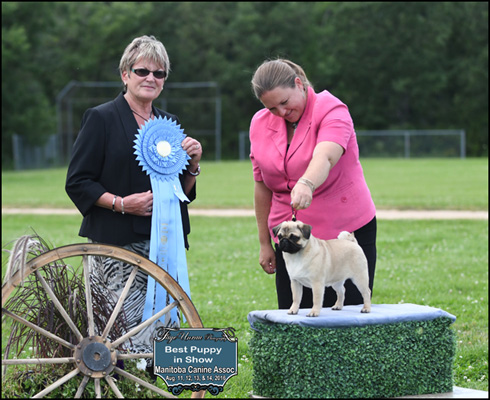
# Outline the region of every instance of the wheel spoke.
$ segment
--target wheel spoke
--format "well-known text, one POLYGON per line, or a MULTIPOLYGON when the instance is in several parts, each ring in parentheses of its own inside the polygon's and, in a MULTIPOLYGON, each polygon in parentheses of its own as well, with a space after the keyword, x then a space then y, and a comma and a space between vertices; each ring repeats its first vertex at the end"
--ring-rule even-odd
POLYGON ((115 349, 121 344, 123 343, 129 338, 133 336, 140 331, 146 327, 150 325, 155 321, 174 308, 179 304, 176 300, 170 304, 150 318, 134 328, 124 335, 117 340, 112 343, 112 347, 115 349))
POLYGON ((72 357, 66 357, 64 358, 45 358, 23 359, 12 359, 2 360, 2 365, 18 365, 39 364, 63 364, 72 363, 76 360, 72 357))
POLYGON ((85 387, 87 384, 90 378, 88 376, 84 376, 82 382, 81 382, 75 395, 74 398, 81 398, 82 393, 83 394, 85 387))
POLYGON ((88 256, 84 255, 82 265, 83 263, 83 269, 85 288, 86 303, 87 307, 88 331, 88 336, 95 336, 94 318, 93 313, 93 305, 92 300, 90 280, 89 261, 88 256))
POLYGON ((83 336, 70 318, 61 304, 54 293, 48 285, 44 278, 41 274, 39 270, 36 270, 36 275, 45 290, 48 294, 50 298, 73 332, 74 332, 80 342, 83 340, 83 336))
POLYGON ((139 378, 115 366, 114 371, 115 372, 116 372, 120 375, 127 378, 132 380, 137 383, 165 397, 170 398, 176 398, 172 394, 165 391, 139 378))
POLYGON ((69 380, 77 375, 80 371, 77 367, 76 369, 67 374, 34 396, 32 397, 35 398, 41 398, 48 394, 69 380))
POLYGON ((94 379, 95 392, 96 398, 101 398, 101 391, 100 380, 101 379, 98 378, 94 379))
POLYGON ((139 268, 135 265, 122 292, 114 309, 103 333, 101 338, 106 339, 117 317, 129 292, 131 286, 136 276, 139 268))
POLYGON ((75 345, 68 342, 63 339, 58 337, 50 332, 40 327, 9 311, 2 307, 2 313, 25 325, 30 328, 47 337, 58 342, 59 343, 68 348, 73 349, 75 348, 75 345))
POLYGON ((106 376, 105 379, 113 391, 115 395, 119 398, 124 398, 124 397, 117 387, 115 383, 113 378, 109 376, 106 376))

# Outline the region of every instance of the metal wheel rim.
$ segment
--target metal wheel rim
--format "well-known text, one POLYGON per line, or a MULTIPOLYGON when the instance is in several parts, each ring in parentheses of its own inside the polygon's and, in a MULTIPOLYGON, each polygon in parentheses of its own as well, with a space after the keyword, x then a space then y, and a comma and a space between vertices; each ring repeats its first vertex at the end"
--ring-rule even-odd
MULTIPOLYGON (((4 304, 10 297, 15 288, 32 273, 36 273, 40 268, 56 261, 71 257, 88 256, 101 256, 113 258, 133 265, 134 276, 139 269, 153 277, 176 301, 159 312, 167 313, 173 308, 178 306, 191 328, 203 328, 202 322, 197 311, 189 297, 176 281, 165 271, 148 259, 136 253, 117 246, 95 243, 85 243, 68 245, 53 249, 41 254, 27 262, 22 274, 18 270, 2 287, 2 315, 7 315, 18 321, 19 317, 14 315, 4 308, 4 304)), ((86 337, 81 332, 75 333, 80 342, 73 349, 73 357, 40 359, 2 360, 2 365, 26 364, 68 364, 73 363, 74 369, 48 387, 38 393, 33 397, 42 397, 81 373, 84 377, 74 398, 79 398, 89 380, 94 379, 96 393, 100 395, 100 380, 104 378, 112 390, 118 397, 124 397, 117 387, 114 379, 107 374, 89 369, 84 370, 79 367, 84 351, 97 351, 110 358, 111 365, 105 368, 105 371, 115 372, 165 397, 176 397, 171 394, 115 366, 114 360, 133 358, 153 358, 153 354, 142 357, 134 357, 118 353, 108 356, 112 345, 117 348, 116 343, 124 341, 124 335, 112 343, 107 343, 106 338, 111 323, 109 320, 102 336, 95 336, 91 306, 91 297, 90 290, 86 290, 89 327, 86 337), (108 350, 104 350, 105 345, 108 350)), ((193 398, 204 398, 205 391, 192 393, 193 398)), ((83 272, 86 286, 90 284, 87 271, 84 266, 83 272)), ((36 330, 42 328, 35 326, 30 328, 36 330)), ((128 291, 130 285, 128 277, 127 286, 128 291)), ((135 329, 144 325, 140 324, 135 329)))

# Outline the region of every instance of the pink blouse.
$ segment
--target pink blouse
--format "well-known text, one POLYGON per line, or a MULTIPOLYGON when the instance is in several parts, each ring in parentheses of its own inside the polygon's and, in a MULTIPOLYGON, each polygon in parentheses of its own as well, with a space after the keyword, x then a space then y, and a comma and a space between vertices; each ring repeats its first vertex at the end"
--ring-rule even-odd
POLYGON ((250 129, 251 152, 250 156, 253 167, 253 176, 255 181, 262 181, 273 193, 268 225, 273 238, 272 228, 287 220, 291 220, 292 214, 290 193, 296 183, 306 170, 311 160, 314 148, 319 142, 326 141, 336 142, 346 150, 336 165, 332 168, 326 181, 315 190, 311 204, 307 209, 297 211, 296 219, 312 226, 312 235, 325 240, 336 238, 341 231, 345 230, 351 232, 360 228, 372 220, 376 213, 376 209, 364 177, 363 170, 359 160, 359 152, 352 119, 346 105, 327 91, 316 94, 310 86, 306 106, 288 150, 287 147, 287 132, 285 120, 272 114, 267 108, 257 112, 252 119, 250 129))

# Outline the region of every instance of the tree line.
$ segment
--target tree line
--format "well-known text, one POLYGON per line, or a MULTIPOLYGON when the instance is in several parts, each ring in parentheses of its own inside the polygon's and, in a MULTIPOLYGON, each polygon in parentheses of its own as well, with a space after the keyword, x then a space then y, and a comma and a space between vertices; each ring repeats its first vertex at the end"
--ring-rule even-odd
MULTIPOLYGON (((144 34, 156 36, 166 46, 172 66, 168 82, 218 82, 222 99, 222 158, 236 158, 239 132, 248 130, 251 117, 262 105, 253 96, 250 85, 253 72, 266 58, 288 58, 301 65, 317 91, 328 90, 348 105, 357 130, 390 129, 466 129, 468 156, 488 156, 488 2, 2 2, 2 167, 12 166, 12 134, 18 134, 33 144, 42 144, 56 129, 55 96, 71 81, 120 81, 117 69, 124 48, 133 38, 144 34)), ((184 122, 185 115, 178 116, 184 122)))

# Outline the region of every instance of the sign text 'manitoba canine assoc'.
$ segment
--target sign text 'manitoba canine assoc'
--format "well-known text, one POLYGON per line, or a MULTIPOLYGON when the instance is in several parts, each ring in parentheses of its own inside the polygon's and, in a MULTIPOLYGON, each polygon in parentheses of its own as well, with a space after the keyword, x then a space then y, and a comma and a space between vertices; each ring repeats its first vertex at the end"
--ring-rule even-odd
POLYGON ((220 329, 173 329, 163 328, 154 343, 154 373, 163 379, 172 393, 178 395, 185 389, 196 391, 203 390, 208 390, 211 394, 216 395, 223 390, 224 385, 229 378, 237 374, 237 339, 234 334, 234 328, 220 329))

